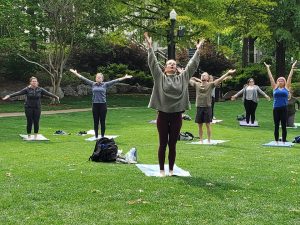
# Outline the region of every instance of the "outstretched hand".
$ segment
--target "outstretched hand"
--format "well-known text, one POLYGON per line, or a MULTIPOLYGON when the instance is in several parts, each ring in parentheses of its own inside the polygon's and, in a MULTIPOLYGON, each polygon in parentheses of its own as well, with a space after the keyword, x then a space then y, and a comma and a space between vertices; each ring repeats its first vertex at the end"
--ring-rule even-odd
POLYGON ((77 74, 77 70, 71 69, 69 71, 75 74, 77 74))
POLYGON ((152 39, 153 38, 149 37, 148 32, 145 32, 144 34, 145 40, 148 46, 148 48, 152 48, 152 39))
POLYGON ((230 74, 234 74, 236 71, 236 69, 230 69, 230 71, 229 69, 227 73, 230 74))
POLYGON ((265 62, 264 61, 264 65, 268 68, 270 68, 270 65, 265 62))
POLYGON ((2 98, 2 100, 6 100, 11 96, 7 95, 6 96, 2 98))
POLYGON ((124 77, 124 79, 129 79, 133 77, 134 76, 130 75, 126 74, 124 77))
POLYGON ((201 40, 197 42, 196 47, 198 51, 202 48, 203 48, 203 47, 205 40, 206 39, 201 39, 201 40))
POLYGON ((295 69, 296 68, 297 60, 292 64, 292 69, 295 69))

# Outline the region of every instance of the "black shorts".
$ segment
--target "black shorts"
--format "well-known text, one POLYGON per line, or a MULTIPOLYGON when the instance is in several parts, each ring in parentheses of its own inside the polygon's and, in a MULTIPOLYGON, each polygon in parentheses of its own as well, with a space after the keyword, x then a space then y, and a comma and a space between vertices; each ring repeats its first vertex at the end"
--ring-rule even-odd
POLYGON ((197 107, 197 111, 195 119, 196 124, 197 123, 208 123, 212 122, 212 111, 211 107, 197 107))

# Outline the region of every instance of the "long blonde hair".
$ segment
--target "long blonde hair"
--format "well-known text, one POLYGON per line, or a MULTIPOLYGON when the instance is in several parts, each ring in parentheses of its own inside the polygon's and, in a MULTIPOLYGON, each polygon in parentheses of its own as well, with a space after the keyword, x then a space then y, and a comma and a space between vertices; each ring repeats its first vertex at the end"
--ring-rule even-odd
POLYGON ((278 77, 276 81, 275 89, 277 89, 279 86, 278 82, 279 80, 283 80, 284 82, 284 87, 283 88, 289 89, 286 87, 287 83, 285 77, 278 77))

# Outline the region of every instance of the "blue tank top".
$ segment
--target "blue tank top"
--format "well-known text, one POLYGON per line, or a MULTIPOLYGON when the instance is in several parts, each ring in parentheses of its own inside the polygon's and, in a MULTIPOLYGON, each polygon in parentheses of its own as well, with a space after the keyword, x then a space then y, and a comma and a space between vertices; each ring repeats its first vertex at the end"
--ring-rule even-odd
POLYGON ((288 105, 288 96, 289 92, 286 88, 280 89, 281 88, 277 88, 273 91, 273 95, 274 101, 273 106, 274 108, 283 107, 288 105))

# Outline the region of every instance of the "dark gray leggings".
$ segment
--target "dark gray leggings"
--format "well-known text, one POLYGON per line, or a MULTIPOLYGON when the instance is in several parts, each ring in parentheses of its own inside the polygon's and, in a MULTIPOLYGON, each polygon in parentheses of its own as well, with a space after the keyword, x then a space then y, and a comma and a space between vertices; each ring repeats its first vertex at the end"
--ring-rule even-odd
POLYGON ((287 127, 286 129, 287 121, 287 108, 286 106, 284 107, 273 108, 273 116, 275 127, 274 133, 275 141, 278 141, 279 139, 279 125, 281 121, 282 133, 282 141, 285 142, 286 142, 287 132, 287 127))
POLYGON ((25 113, 27 120, 27 134, 31 134, 32 128, 32 123, 34 126, 34 133, 38 133, 39 129, 39 123, 41 112, 41 108, 35 108, 25 107, 25 113))
POLYGON ((101 137, 104 137, 105 133, 106 125, 105 123, 107 111, 107 107, 106 103, 93 103, 93 108, 92 108, 94 124, 95 137, 97 138, 98 136, 99 123, 100 121, 101 131, 101 137))

